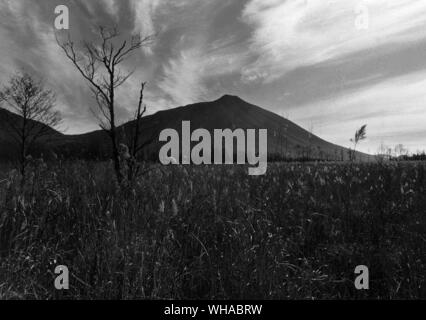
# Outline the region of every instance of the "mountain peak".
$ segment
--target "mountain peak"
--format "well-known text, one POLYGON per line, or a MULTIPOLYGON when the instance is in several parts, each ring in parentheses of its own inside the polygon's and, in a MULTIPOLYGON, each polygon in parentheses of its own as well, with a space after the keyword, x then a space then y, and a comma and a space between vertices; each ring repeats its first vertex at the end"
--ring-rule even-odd
POLYGON ((216 101, 224 101, 237 102, 237 101, 239 102, 244 101, 239 97, 234 95, 226 94, 224 95, 216 101))

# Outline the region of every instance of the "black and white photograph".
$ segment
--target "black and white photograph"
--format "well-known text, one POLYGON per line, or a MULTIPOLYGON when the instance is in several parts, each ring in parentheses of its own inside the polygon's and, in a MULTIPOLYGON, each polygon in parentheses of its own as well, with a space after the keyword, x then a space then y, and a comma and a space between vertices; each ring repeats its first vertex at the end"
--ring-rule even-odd
POLYGON ((157 314, 172 319, 200 318, 204 316, 261 316, 267 301, 363 301, 426 300, 426 0, 0 0, 0 300, 104 300, 170 301, 157 314), (196 301, 211 301, 197 307, 196 301))

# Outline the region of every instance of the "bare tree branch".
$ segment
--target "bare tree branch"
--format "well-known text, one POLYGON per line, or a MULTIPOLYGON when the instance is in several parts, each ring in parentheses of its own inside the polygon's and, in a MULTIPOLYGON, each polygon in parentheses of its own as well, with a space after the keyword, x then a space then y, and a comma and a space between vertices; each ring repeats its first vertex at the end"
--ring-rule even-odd
POLYGON ((54 108, 56 97, 54 93, 50 90, 46 89, 41 81, 37 81, 28 74, 24 73, 16 73, 10 80, 8 85, 1 90, 0 95, 0 102, 6 103, 7 106, 21 118, 15 119, 6 116, 6 123, 8 124, 10 136, 16 141, 20 152, 20 169, 23 183, 25 180, 25 169, 27 165, 27 159, 28 151, 32 149, 34 145, 44 137, 52 133, 52 129, 61 123, 61 116, 54 108))
MULTIPOLYGON (((120 35, 116 27, 108 29, 101 26, 98 29, 98 39, 97 43, 84 42, 79 50, 75 46, 69 35, 67 41, 61 43, 57 37, 56 39, 58 44, 63 50, 66 56, 73 64, 82 76, 88 83, 95 98, 99 111, 100 117, 98 117, 100 127, 110 136, 113 150, 113 154, 114 166, 117 178, 120 182, 123 177, 121 172, 122 166, 122 162, 119 149, 120 144, 117 130, 116 115, 116 89, 123 85, 133 74, 133 72, 123 73, 120 69, 120 65, 127 59, 138 49, 151 44, 154 40, 153 36, 143 37, 139 35, 135 35, 126 40, 120 41, 120 35)), ((139 121, 147 109, 143 105, 143 91, 146 84, 142 84, 140 95, 140 99, 137 111, 137 124, 139 121)), ((133 158, 136 158, 139 141, 138 135, 140 134, 139 123, 136 132, 132 139, 136 139, 131 146, 133 158)))

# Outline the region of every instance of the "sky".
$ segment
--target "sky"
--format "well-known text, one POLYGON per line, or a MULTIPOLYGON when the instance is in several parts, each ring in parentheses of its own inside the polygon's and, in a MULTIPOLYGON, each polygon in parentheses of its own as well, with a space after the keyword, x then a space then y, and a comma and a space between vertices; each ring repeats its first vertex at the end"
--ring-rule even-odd
POLYGON ((57 45, 55 36, 68 32, 76 43, 96 40, 97 26, 113 27, 117 26, 123 39, 134 34, 155 35, 155 41, 148 47, 143 47, 120 67, 124 70, 135 72, 118 93, 118 118, 121 123, 129 120, 137 103, 140 81, 148 81, 145 102, 150 113, 198 102, 214 100, 225 94, 237 95, 247 101, 285 117, 329 141, 347 147, 356 129, 367 123, 367 140, 361 143, 359 150, 375 154, 381 144, 392 146, 403 144, 413 152, 426 149, 426 1, 422 0, 114 0, 0 0, 0 83, 4 85, 14 72, 24 70, 44 80, 58 95, 57 106, 64 118, 63 132, 73 134, 82 133, 98 129, 97 119, 90 110, 96 103, 87 85, 57 45), (59 4, 69 7, 70 27, 68 31, 59 31, 54 28, 55 9, 59 4))

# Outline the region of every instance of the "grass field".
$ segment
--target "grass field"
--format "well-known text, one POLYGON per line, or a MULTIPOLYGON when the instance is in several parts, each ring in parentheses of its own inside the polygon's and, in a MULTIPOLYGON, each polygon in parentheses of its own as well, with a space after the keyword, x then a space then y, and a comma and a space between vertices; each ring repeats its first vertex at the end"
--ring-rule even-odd
POLYGON ((345 164, 269 164, 267 176, 249 177, 245 167, 168 167, 150 171, 133 186, 119 188, 114 181, 112 168, 106 163, 82 162, 72 164, 59 162, 54 164, 39 163, 33 167, 24 193, 20 192, 19 175, 5 167, 0 170, 0 299, 22 298, 55 299, 62 298, 87 299, 184 299, 330 299, 334 298, 363 299, 426 298, 426 163, 345 164), (59 292, 54 289, 54 267, 59 264, 68 266, 70 273, 70 290, 59 292), (356 265, 367 265, 370 270, 370 291, 357 291, 354 286, 356 265))

